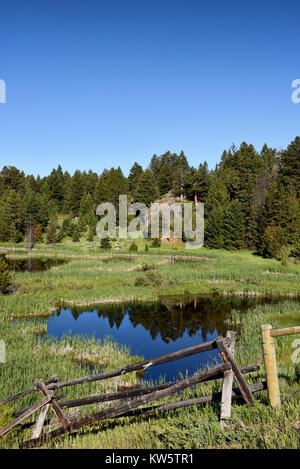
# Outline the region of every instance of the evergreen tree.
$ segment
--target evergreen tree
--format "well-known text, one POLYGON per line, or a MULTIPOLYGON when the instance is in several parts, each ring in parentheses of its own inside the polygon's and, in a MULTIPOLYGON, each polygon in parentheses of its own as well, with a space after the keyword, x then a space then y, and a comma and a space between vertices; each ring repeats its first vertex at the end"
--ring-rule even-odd
POLYGON ((195 171, 194 176, 194 180, 190 192, 195 202, 200 202, 205 203, 208 195, 210 184, 210 176, 207 162, 202 163, 199 166, 198 171, 195 171))
POLYGON ((79 216, 80 203, 83 195, 84 189, 81 171, 77 170, 74 174, 71 180, 69 199, 71 214, 72 212, 73 216, 79 216))
POLYGON ((172 170, 169 164, 167 163, 161 167, 160 171, 158 175, 158 185, 160 197, 166 194, 172 189, 173 183, 173 177, 172 170))
POLYGON ((9 240, 15 242, 21 241, 22 237, 22 227, 23 223, 21 209, 22 211, 21 200, 18 194, 15 190, 11 189, 8 193, 5 206, 4 208, 6 213, 5 213, 4 217, 7 222, 9 233, 9 240))
POLYGON ((207 220, 205 223, 205 246, 211 248, 218 249, 224 247, 224 236, 223 232, 224 226, 223 228, 224 218, 224 210, 218 203, 211 211, 208 216, 207 220))
POLYGON ((210 213, 217 205, 226 208, 230 201, 229 194, 227 190, 226 186, 219 175, 220 174, 215 174, 212 179, 210 187, 205 204, 205 208, 204 212, 206 217, 208 217, 210 213))
POLYGON ((104 171, 100 177, 95 188, 94 199, 96 206, 103 202, 108 202, 109 200, 110 195, 108 179, 108 172, 104 171))
POLYGON ((282 154, 280 160, 279 181, 285 186, 294 185, 298 197, 300 197, 300 136, 297 136, 282 154))
POLYGON ((9 223, 9 216, 8 212, 6 208, 6 203, 2 202, 0 206, 0 240, 1 242, 5 242, 9 241, 10 235, 8 221, 9 223))
POLYGON ((129 191, 133 198, 134 198, 135 195, 135 191, 138 184, 140 178, 143 173, 143 169, 142 166, 135 162, 133 166, 131 167, 128 178, 128 185, 129 191))
POLYGON ((111 243, 109 239, 110 238, 101 238, 100 247, 102 249, 111 249, 111 243))
POLYGON ((64 184, 65 184, 63 172, 61 166, 59 165, 57 169, 53 169, 47 180, 47 182, 49 186, 51 199, 54 200, 58 211, 61 211, 63 207, 64 191, 64 184))
POLYGON ((227 249, 233 249, 235 250, 242 249, 244 244, 245 230, 245 221, 244 217, 241 203, 237 200, 233 200, 230 204, 224 211, 223 229, 224 241, 224 247, 227 249))
POLYGON ((0 174, 0 189, 2 194, 7 190, 13 190, 18 193, 23 194, 25 186, 25 177, 24 172, 22 172, 14 166, 4 166, 0 174))
POLYGON ((46 232, 46 240, 47 244, 52 244, 57 242, 57 223, 56 219, 52 217, 49 221, 46 232))
POLYGON ((94 238, 95 234, 96 236, 95 226, 91 225, 90 224, 87 237, 87 241, 92 242, 93 242, 94 238))
POLYGON ((140 179, 136 191, 136 201, 142 203, 146 204, 148 206, 158 198, 158 192, 153 174, 149 168, 143 174, 140 179))
POLYGON ((90 217, 90 215, 94 210, 94 205, 93 200, 90 194, 86 193, 84 193, 81 200, 80 204, 79 215, 79 220, 78 225, 80 232, 85 231, 88 224, 88 221, 90 217))
POLYGON ((7 293, 11 287, 12 279, 10 271, 9 265, 4 255, 0 255, 0 293, 7 293))
POLYGON ((76 224, 73 231, 72 238, 72 242, 79 242, 80 240, 80 231, 78 225, 76 224))
POLYGON ((40 220, 40 215, 43 209, 40 195, 33 191, 32 189, 28 188, 25 193, 24 198, 22 204, 22 216, 23 222, 25 229, 27 228, 29 223, 35 219, 40 220))

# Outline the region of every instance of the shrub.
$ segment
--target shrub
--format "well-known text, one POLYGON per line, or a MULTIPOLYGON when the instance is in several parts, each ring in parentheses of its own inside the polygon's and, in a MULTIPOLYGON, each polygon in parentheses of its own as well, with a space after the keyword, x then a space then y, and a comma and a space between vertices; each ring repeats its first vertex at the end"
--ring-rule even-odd
POLYGON ((80 240, 80 233, 79 228, 77 225, 74 229, 72 236, 72 242, 79 242, 80 240))
POLYGON ((49 222, 47 226, 46 235, 46 242, 49 244, 56 243, 57 241, 57 226, 56 219, 53 217, 52 217, 49 222))
MULTIPOLYGON (((14 415, 13 410, 8 404, 0 404, 0 428, 4 427, 10 423, 15 419, 14 415)), ((0 449, 8 448, 12 448, 19 435, 20 431, 17 426, 8 433, 0 439, 0 449)))
POLYGON ((102 238, 100 244, 100 248, 103 249, 111 249, 111 243, 109 239, 110 238, 102 238))
POLYGON ((152 243, 152 247, 157 248, 159 248, 161 245, 161 239, 159 238, 155 238, 154 240, 153 238, 151 245, 152 243))
POLYGON ((94 240, 95 232, 95 227, 93 225, 89 226, 89 228, 87 237, 87 241, 92 242, 94 240))
POLYGON ((10 290, 12 280, 9 265, 4 255, 0 255, 0 292, 2 293, 6 293, 10 290))
POLYGON ((136 243, 133 241, 130 246, 129 249, 130 252, 136 252, 138 251, 138 247, 136 243))
POLYGON ((162 276, 161 276, 159 272, 156 272, 152 270, 149 270, 144 273, 139 275, 136 279, 135 284, 135 286, 140 286, 157 287, 162 286, 163 282, 162 276))
POLYGON ((288 264, 288 260, 290 253, 291 250, 290 249, 288 246, 281 246, 280 250, 279 251, 279 255, 281 260, 281 264, 284 266, 287 266, 288 264))

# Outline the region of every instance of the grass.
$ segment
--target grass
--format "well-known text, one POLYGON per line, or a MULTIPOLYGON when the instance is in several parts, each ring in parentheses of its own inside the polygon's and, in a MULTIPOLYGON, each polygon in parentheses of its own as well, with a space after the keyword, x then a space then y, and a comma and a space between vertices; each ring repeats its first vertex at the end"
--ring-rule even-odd
MULTIPOLYGON (((242 330, 237 343, 236 358, 240 366, 260 364, 263 369, 247 378, 248 382, 264 381, 260 327, 264 323, 270 323, 275 327, 298 325, 300 315, 290 297, 299 295, 300 265, 290 263, 286 266, 273 259, 263 259, 246 251, 232 252, 203 249, 186 253, 181 244, 173 253, 184 257, 171 264, 170 251, 167 243, 144 252, 145 240, 137 240, 138 256, 130 258, 118 257, 119 254, 129 254, 129 243, 121 242, 119 252, 100 250, 95 243, 65 243, 49 249, 39 244, 30 256, 49 256, 66 258, 69 262, 44 272, 31 273, 21 272, 13 274, 15 293, 0 296, 0 338, 6 342, 7 364, 0 364, 0 399, 31 386, 36 378, 45 379, 54 374, 65 380, 119 367, 129 362, 138 361, 142 357, 132 357, 129 350, 108 340, 102 341, 84 337, 65 337, 59 341, 47 337, 46 319, 62 300, 84 305, 91 302, 155 301, 163 295, 174 295, 212 293, 227 295, 285 295, 277 305, 257 305, 240 318, 238 310, 232 312, 233 320, 242 321, 242 330), (147 276, 147 272, 155 273, 163 281, 139 285, 138 278, 147 276), (213 259, 212 263, 185 260, 185 254, 213 259), (22 323, 21 317, 32 317, 32 323, 22 323), (45 322, 37 320, 44 316, 45 322)), ((299 394, 294 395, 299 389, 300 366, 292 362, 293 342, 298 336, 276 338, 277 356, 283 405, 281 410, 270 409, 265 392, 255 394, 255 406, 249 408, 239 399, 235 400, 232 410, 232 418, 224 432, 219 429, 219 402, 182 409, 171 413, 119 419, 101 422, 80 430, 78 434, 59 439, 48 446, 52 448, 153 448, 299 448, 299 394)), ((119 379, 66 388, 67 399, 108 392, 137 384, 137 375, 128 373, 119 379)), ((11 420, 13 410, 36 402, 39 396, 31 395, 8 405, 0 405, 0 426, 11 420)), ((18 447, 17 440, 30 438, 30 431, 19 426, 0 441, 0 447, 18 447)), ((200 384, 195 390, 184 390, 183 398, 210 393, 221 389, 221 381, 200 384)), ((7 244, 2 246, 8 254, 17 257, 27 257, 26 252, 7 244)), ((78 411, 90 413, 100 408, 95 405, 78 411)), ((166 398, 165 402, 177 400, 179 396, 166 398)))
MULTIPOLYGON (((186 251, 181 246, 175 253, 182 256, 182 260, 177 260, 171 265, 170 250, 167 243, 162 243, 161 248, 150 248, 146 253, 141 247, 145 240, 136 240, 140 249, 137 256, 132 258, 120 257, 129 253, 129 243, 123 244, 119 252, 101 250, 96 244, 80 243, 61 244, 47 250, 44 245, 39 245, 30 255, 34 257, 43 256, 61 257, 70 261, 44 272, 30 273, 17 272, 12 275, 16 294, 1 296, 4 313, 11 317, 25 316, 46 316, 62 300, 68 300, 77 303, 99 303, 109 301, 126 301, 130 300, 155 301, 162 295, 180 295, 187 291, 193 294, 211 293, 245 295, 283 295, 292 296, 300 294, 300 264, 289 263, 286 267, 274 259, 263 259, 247 251, 231 252, 220 250, 211 250, 205 249, 186 251), (142 282, 136 281, 148 267, 158 278, 162 278, 162 282, 142 282), (213 262, 197 262, 185 260, 185 254, 213 259, 213 262)), ((27 257, 26 251, 12 252, 13 246, 5 246, 9 256, 27 257)))

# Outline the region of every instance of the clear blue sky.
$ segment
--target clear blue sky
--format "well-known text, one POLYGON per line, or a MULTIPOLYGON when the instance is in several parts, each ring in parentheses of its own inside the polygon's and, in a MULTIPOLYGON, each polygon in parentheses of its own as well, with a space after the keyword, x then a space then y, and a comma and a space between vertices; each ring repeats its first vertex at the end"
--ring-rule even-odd
POLYGON ((146 167, 154 153, 159 155, 168 150, 175 152, 185 151, 190 163, 195 166, 207 159, 210 169, 219 161, 222 151, 234 143, 238 146, 244 139, 260 150, 264 142, 275 148, 285 148, 300 132, 300 105, 291 102, 292 81, 300 77, 300 2, 266 1, 223 1, 205 2, 189 0, 111 0, 17 1, 1 2, 0 13, 0 78, 6 81, 8 102, 0 105, 0 165, 15 165, 29 174, 46 175, 59 164, 71 173, 76 169, 92 169, 99 173, 105 168, 120 165, 126 175, 135 161, 146 167))

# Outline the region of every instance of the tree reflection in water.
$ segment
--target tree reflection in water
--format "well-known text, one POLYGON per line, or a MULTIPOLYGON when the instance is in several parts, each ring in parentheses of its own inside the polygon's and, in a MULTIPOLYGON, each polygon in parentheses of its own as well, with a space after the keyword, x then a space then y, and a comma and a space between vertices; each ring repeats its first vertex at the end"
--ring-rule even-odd
POLYGON ((193 298, 189 297, 179 299, 164 299, 155 303, 150 303, 112 304, 89 308, 75 308, 71 309, 71 313, 74 319, 78 319, 81 314, 88 312, 97 311, 98 317, 102 319, 107 319, 111 329, 115 327, 119 330, 126 316, 130 321, 131 325, 135 328, 140 325, 148 332, 154 341, 159 335, 164 343, 168 344, 182 338, 186 332, 190 338, 200 333, 204 343, 216 330, 218 335, 225 335, 229 327, 228 322, 229 319, 230 329, 237 330, 240 328, 230 322, 232 309, 242 312, 258 303, 269 302, 274 303, 275 299, 261 299, 245 297, 226 297, 215 295, 208 295, 193 298))

